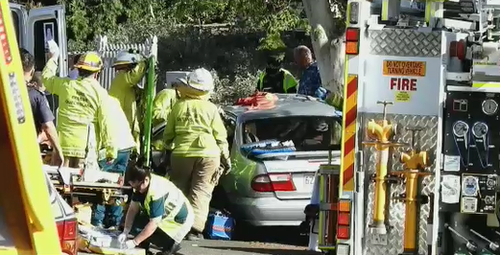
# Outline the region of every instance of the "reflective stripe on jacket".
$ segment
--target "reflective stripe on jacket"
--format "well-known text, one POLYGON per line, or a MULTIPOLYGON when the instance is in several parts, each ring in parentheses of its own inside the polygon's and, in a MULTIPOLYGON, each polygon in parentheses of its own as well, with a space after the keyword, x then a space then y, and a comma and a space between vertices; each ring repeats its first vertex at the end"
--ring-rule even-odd
POLYGON ((175 89, 164 89, 158 93, 153 102, 153 128, 160 124, 165 123, 167 120, 168 116, 172 110, 173 106, 177 100, 177 95, 175 89))
POLYGON ((164 135, 164 143, 167 149, 173 149, 173 154, 188 157, 220 157, 221 154, 226 157, 229 155, 226 129, 219 113, 216 105, 206 100, 182 98, 177 101, 172 110, 168 118, 164 135))
MULTIPOLYGON (((279 71, 284 73, 283 84, 283 91, 286 93, 288 93, 288 89, 292 88, 297 86, 298 83, 294 77, 288 70, 282 68, 281 67, 279 71)), ((264 79, 266 75, 266 72, 262 72, 260 75, 259 80, 259 90, 262 91, 263 91, 263 85, 264 79)))
POLYGON ((151 174, 150 184, 144 201, 144 209, 148 216, 150 216, 150 202, 160 199, 165 199, 164 205, 165 211, 161 221, 157 226, 177 242, 181 242, 183 237, 177 238, 177 233, 183 229, 184 225, 190 228, 193 222, 186 222, 182 224, 178 223, 174 220, 176 216, 185 204, 188 210, 188 214, 193 214, 193 209, 189 202, 180 189, 179 189, 170 181, 163 177, 151 174))
POLYGON ((63 78, 56 75, 58 65, 57 61, 50 58, 42 72, 43 83, 48 91, 53 94, 59 96, 59 105, 57 121, 58 125, 57 127, 64 156, 82 158, 86 157, 87 140, 89 139, 88 128, 92 122, 101 135, 103 145, 106 149, 106 157, 111 158, 116 158, 116 153, 107 123, 109 120, 105 110, 108 95, 106 90, 100 86, 99 82, 92 77, 83 78, 79 77, 76 81, 66 77, 63 78))

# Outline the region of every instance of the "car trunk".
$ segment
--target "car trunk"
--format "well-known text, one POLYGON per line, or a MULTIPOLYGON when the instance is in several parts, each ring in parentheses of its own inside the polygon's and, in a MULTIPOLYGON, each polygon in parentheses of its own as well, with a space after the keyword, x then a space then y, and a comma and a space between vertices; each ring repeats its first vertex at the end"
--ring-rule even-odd
MULTIPOLYGON (((294 189, 293 191, 274 191, 277 198, 282 200, 303 199, 310 199, 312 194, 315 178, 320 165, 328 163, 328 151, 319 151, 317 152, 294 152, 285 154, 281 153, 276 155, 271 154, 267 154, 261 159, 269 175, 284 176, 289 175, 293 183, 294 189)), ((332 153, 332 163, 336 164, 340 163, 340 151, 336 151, 332 153)))

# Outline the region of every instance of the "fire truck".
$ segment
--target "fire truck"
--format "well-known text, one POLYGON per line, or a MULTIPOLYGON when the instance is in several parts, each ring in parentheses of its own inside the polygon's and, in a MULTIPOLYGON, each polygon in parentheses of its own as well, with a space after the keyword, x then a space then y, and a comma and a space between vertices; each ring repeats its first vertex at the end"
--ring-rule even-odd
POLYGON ((500 45, 499 40, 500 0, 427 1, 403 6, 402 1, 392 0, 372 1, 348 0, 345 41, 345 71, 342 160, 340 165, 323 165, 319 168, 316 188, 317 200, 312 202, 318 212, 311 228, 311 236, 317 236, 317 248, 327 253, 342 255, 457 254, 500 254, 500 242, 498 189, 500 130, 498 105, 500 101, 500 45))

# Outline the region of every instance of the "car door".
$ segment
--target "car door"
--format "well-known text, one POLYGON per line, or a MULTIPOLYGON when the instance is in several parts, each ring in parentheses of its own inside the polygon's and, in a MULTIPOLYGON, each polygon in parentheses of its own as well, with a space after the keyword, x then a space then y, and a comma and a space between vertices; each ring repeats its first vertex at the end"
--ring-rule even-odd
POLYGON ((226 114, 223 119, 224 124, 227 132, 227 139, 229 146, 229 151, 231 151, 232 145, 234 141, 235 136, 236 122, 236 117, 230 113, 229 112, 225 112, 226 114))

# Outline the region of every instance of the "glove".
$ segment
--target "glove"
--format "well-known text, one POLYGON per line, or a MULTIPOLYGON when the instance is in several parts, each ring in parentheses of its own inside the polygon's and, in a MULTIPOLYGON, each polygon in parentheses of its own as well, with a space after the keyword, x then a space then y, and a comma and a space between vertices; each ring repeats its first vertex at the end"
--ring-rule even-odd
POLYGON ((120 243, 124 243, 127 239, 129 231, 128 230, 124 230, 118 237, 119 244, 120 243))
POLYGON ((58 59, 60 52, 60 50, 56 42, 52 39, 47 42, 49 50, 50 56, 50 58, 58 59))
POLYGON ((224 175, 227 175, 230 171, 231 173, 231 161, 229 157, 222 157, 221 160, 221 164, 223 167, 225 171, 224 170, 224 175))
POLYGON ((126 249, 133 249, 137 246, 136 242, 132 239, 133 240, 129 240, 125 242, 125 245, 126 249))

